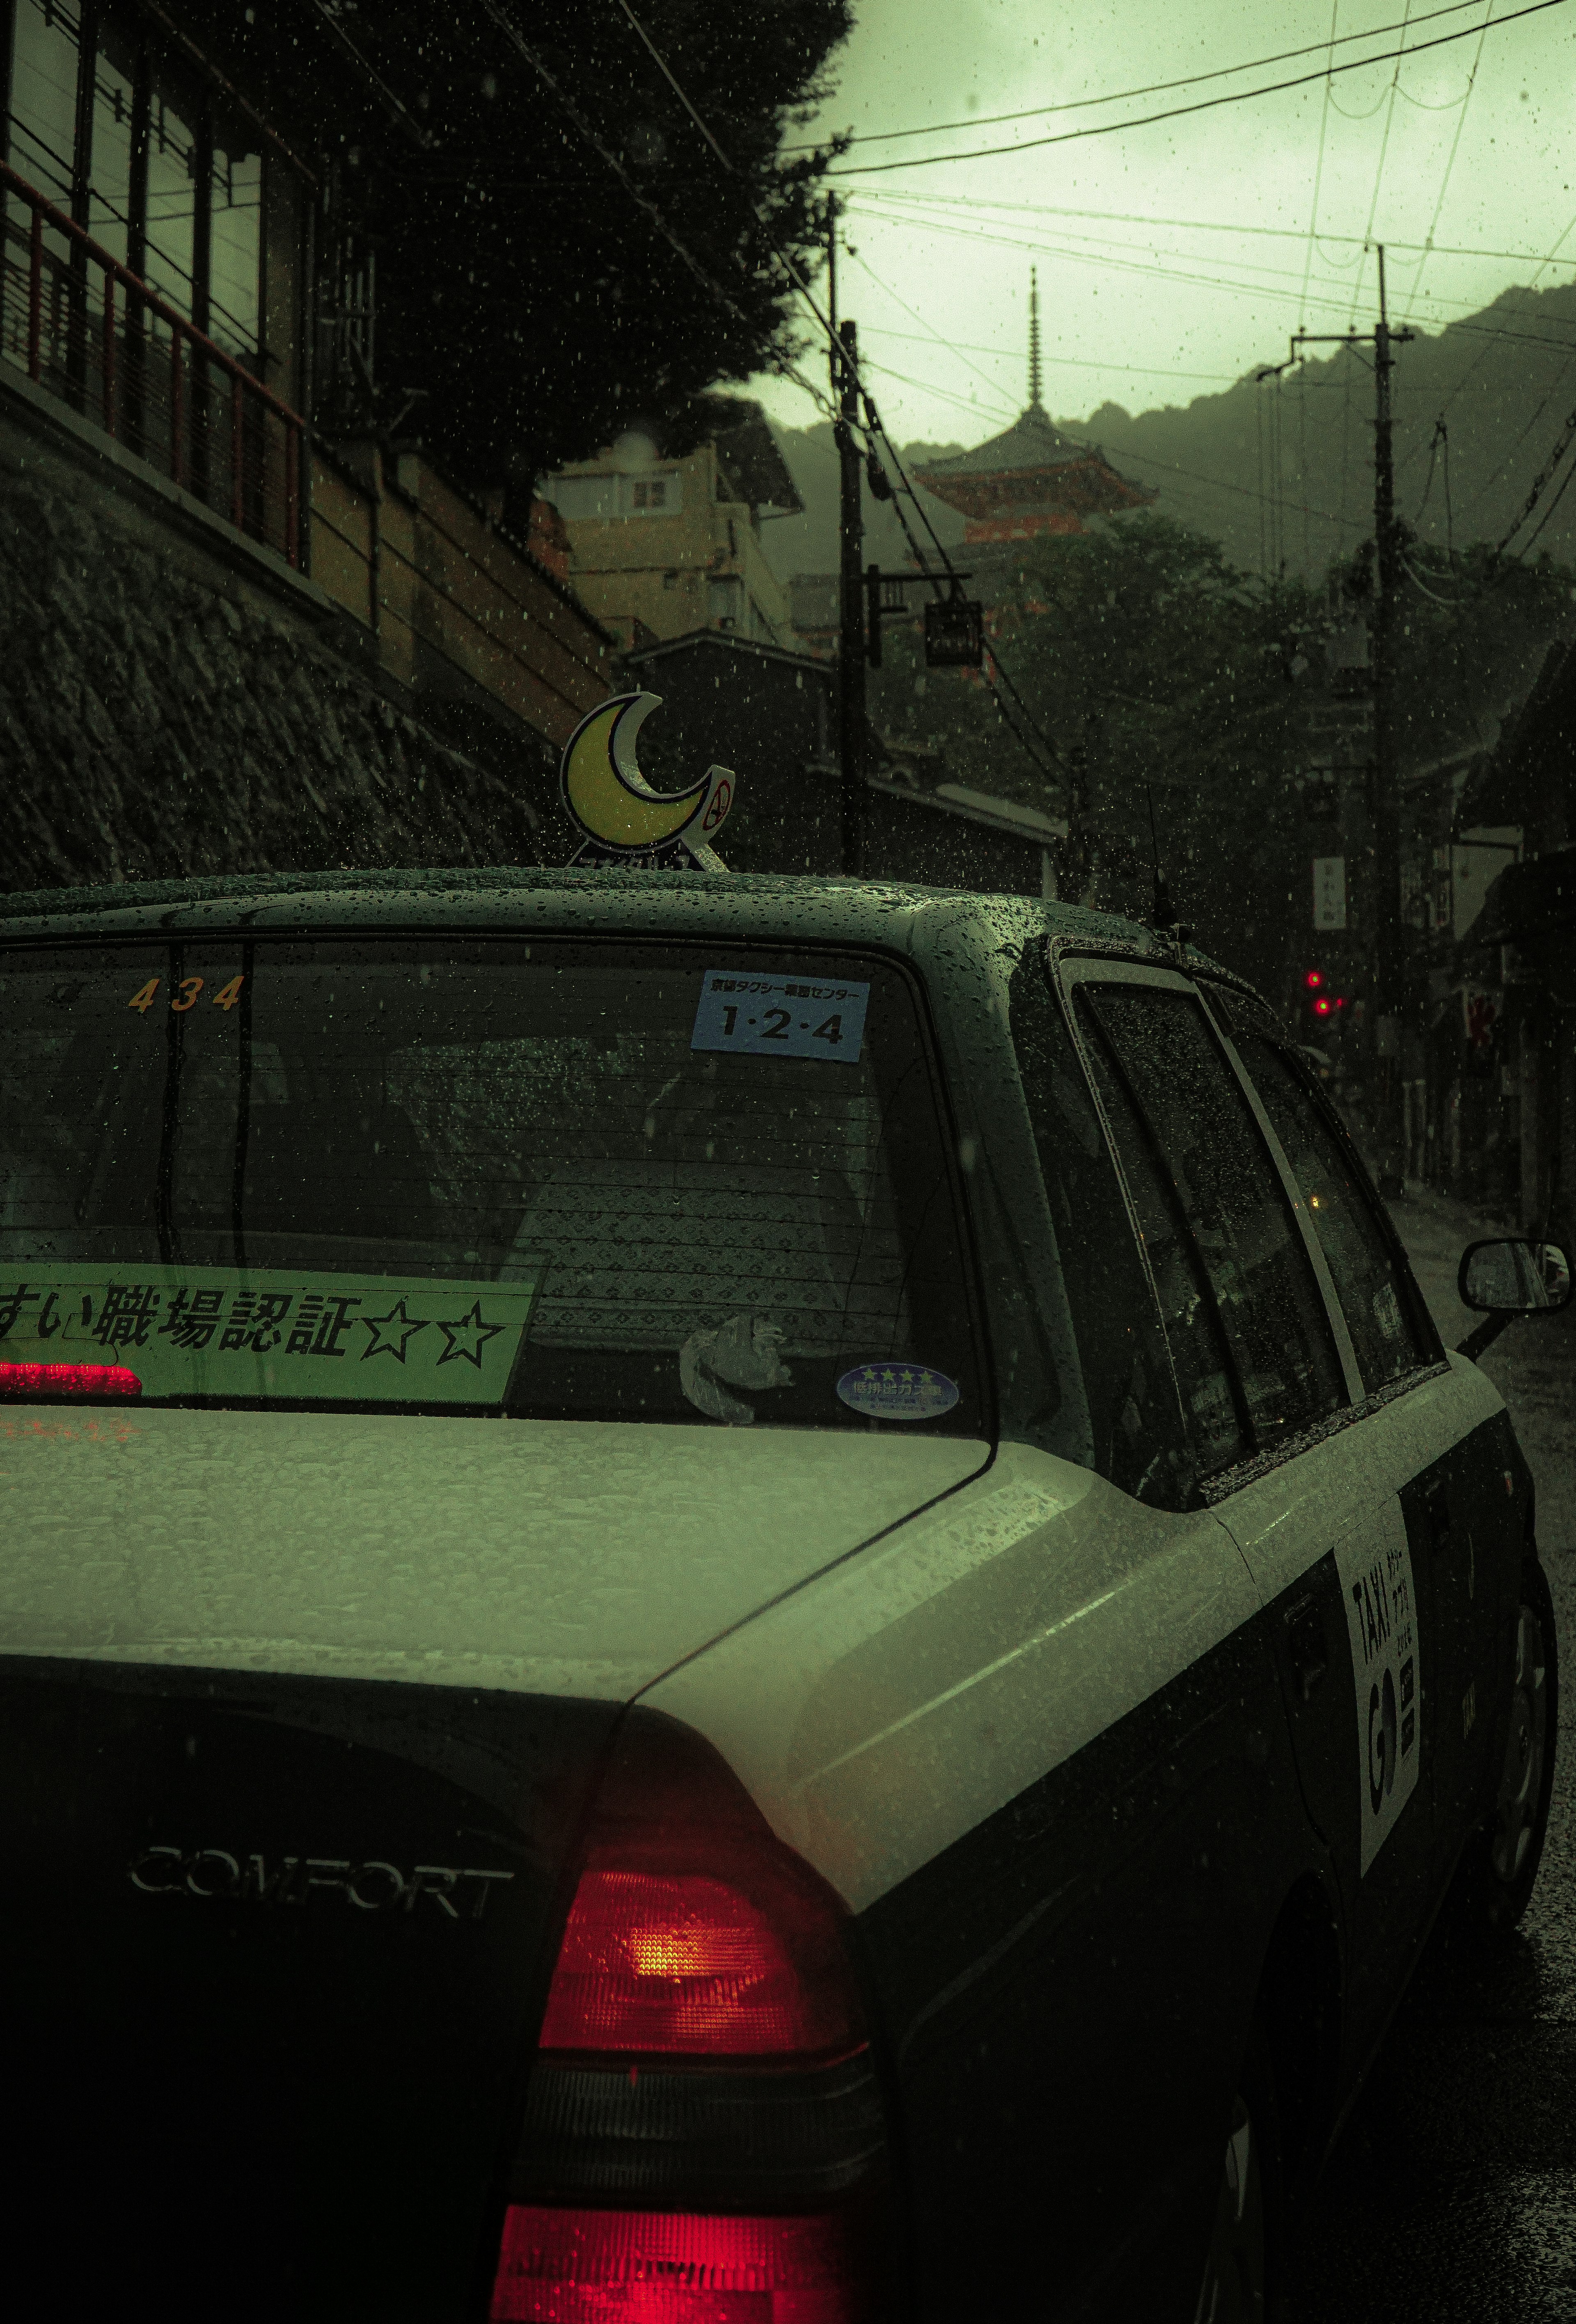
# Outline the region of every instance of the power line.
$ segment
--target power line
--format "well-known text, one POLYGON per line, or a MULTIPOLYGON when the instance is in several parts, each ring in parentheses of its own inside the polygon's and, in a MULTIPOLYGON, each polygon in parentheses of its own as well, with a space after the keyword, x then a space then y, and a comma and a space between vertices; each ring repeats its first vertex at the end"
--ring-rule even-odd
MULTIPOLYGON (((1576 214, 1573 215, 1551 250, 1540 262, 1525 289, 1529 293, 1535 289, 1538 279, 1555 261, 1561 248, 1576 228, 1576 214)), ((1447 395, 1441 415, 1449 409, 1487 358, 1489 349, 1486 345, 1447 395)), ((1489 327, 1473 326, 1459 323, 1452 327, 1460 330, 1476 329, 1481 331, 1489 327)), ((1491 335, 1521 338, 1526 336, 1497 330, 1491 335)), ((1539 342, 1559 346, 1560 342, 1539 342)), ((1402 466, 1413 454, 1403 458, 1402 466)))
POLYGON ((1486 481, 1472 496, 1464 512, 1469 515, 1479 507, 1536 427, 1548 405, 1563 386, 1570 375, 1572 366, 1568 360, 1557 368, 1554 377, 1511 447, 1502 455, 1486 481))
MULTIPOLYGON (((863 189, 856 198, 862 202, 883 202, 936 208, 1001 211, 1027 216, 1065 217, 1237 235, 1307 241, 1309 230, 1232 221, 1212 221, 1033 203, 966 194, 926 193, 898 189, 863 189)), ((1386 249, 1432 255, 1530 261, 1540 256, 1536 249, 1505 249, 1477 245, 1452 245, 1387 240, 1386 249)), ((1323 231, 1313 237, 1319 243, 1348 245, 1360 252, 1366 248, 1369 237, 1323 231)))
MULTIPOLYGON (((1338 43, 1332 30, 1329 43, 1320 42, 1156 84, 1108 93, 1103 96, 900 130, 854 134, 847 140, 851 146, 993 125, 1101 106, 1263 69, 1341 44, 1376 39, 1402 27, 1397 23, 1341 36, 1338 43)), ((1451 4, 1414 20, 1418 23, 1433 21, 1479 5, 1479 0, 1451 0, 1451 4)), ((811 152, 825 150, 825 142, 783 148, 786 153, 811 152)))
POLYGON ((1501 555, 1531 513, 1572 441, 1576 439, 1576 410, 1567 417, 1553 451, 1535 478, 1520 512, 1496 547, 1501 555))
POLYGON ((1495 0, 1488 0, 1488 6, 1469 75, 1467 90, 1462 99, 1453 137, 1424 244, 1405 305, 1403 320, 1409 323, 1413 308, 1418 296, 1423 275, 1433 249, 1433 235, 1442 213, 1461 139, 1480 61, 1495 0))
MULTIPOLYGON (((1332 85, 1327 74, 1325 80, 1324 98, 1321 112, 1320 130, 1300 306, 1305 309, 1312 268, 1332 91, 1332 85)), ((1340 0, 1332 0, 1330 35, 1327 51, 1327 65, 1332 59, 1340 0)))
MULTIPOLYGON (((1441 34, 1403 49, 1337 63, 1323 72, 1303 74, 1250 89, 1228 93, 1122 121, 1066 131, 1004 146, 968 149, 964 152, 873 163, 859 163, 826 173, 838 180, 972 160, 1009 157, 1054 145, 1120 133, 1279 93, 1344 72, 1363 69, 1404 54, 1415 56, 1471 36, 1477 27, 1441 34)), ((1567 0, 1528 0, 1528 4, 1493 23, 1492 29, 1502 29, 1521 18, 1567 4, 1567 0)))
MULTIPOLYGON (((1041 363, 1085 371, 1114 373, 1120 376, 1199 380, 1233 385, 1241 374, 1106 363, 1080 357, 1058 357, 1042 355, 1041 363)), ((1006 359, 1005 349, 978 344, 939 339, 932 329, 920 334, 908 333, 866 323, 861 326, 863 334, 926 345, 938 345, 958 354, 982 354, 1006 359)), ((867 267, 861 254, 855 253, 856 260, 883 290, 912 315, 916 312, 867 267)))
POLYGON ((1544 528, 1554 515, 1566 492, 1576 476, 1576 465, 1573 465, 1567 472, 1538 524, 1512 561, 1514 565, 1524 562, 1544 528))
MULTIPOLYGON (((1074 263, 1156 276, 1175 282, 1188 282, 1236 295, 1291 303, 1291 294, 1275 287, 1273 281, 1238 281, 1218 272, 1199 272, 1189 273, 1177 267, 1115 257, 1050 244, 1043 239, 1030 240, 999 234, 993 235, 938 220, 926 221, 932 232, 978 241, 984 240, 1028 254, 1056 255, 1074 263)), ((1444 322, 1441 330, 1531 346, 1546 346, 1566 353, 1572 342, 1459 318, 1444 322)), ((1330 308, 1342 309, 1347 303, 1344 284, 1339 300, 1318 295, 1314 303, 1330 308)), ((1470 300, 1445 299, 1440 294, 1429 294, 1434 302, 1470 309, 1470 300)), ((1293 279, 1285 270, 1258 268, 1257 272, 1293 279)), ((1193 254, 1173 254, 1195 266, 1199 263, 1193 254)), ((1538 273, 1557 256, 1558 245, 1540 265, 1538 273)), ((1134 247, 1129 244, 1107 245, 1107 249, 1134 247)), ((1486 345, 1479 360, 1485 359, 1489 349, 1486 345)), ((1465 380, 1452 391, 1452 399, 1465 380)), ((1098 243, 1100 237, 1079 237, 1098 243)), ((1405 457, 1415 456, 1415 449, 1405 457)), ((1533 285, 1523 286, 1530 292, 1533 285)))
POLYGON ((740 308, 684 243, 659 208, 632 180, 616 155, 608 147, 549 69, 527 42, 498 0, 479 0, 484 13, 556 98, 581 136, 590 143, 631 199, 679 258, 688 272, 741 323, 745 319, 740 308))
MULTIPOLYGON (((1150 261, 1111 254, 1134 250, 1135 245, 1087 235, 1074 238, 1095 245, 1086 250, 1051 243, 1043 237, 1031 240, 933 219, 926 222, 932 233, 987 243, 1032 254, 1055 255, 1074 264, 1157 277, 1175 283, 1189 283, 1233 295, 1296 306, 1295 293, 1276 287, 1279 281, 1290 282, 1294 278, 1290 271, 1256 264, 1251 271, 1261 279, 1242 281, 1210 269, 1192 253, 1157 253, 1150 261), (1168 258, 1179 260, 1180 265, 1160 263, 1168 258)), ((1448 318, 1440 328, 1519 337, 1525 343, 1564 346, 1568 342, 1541 339, 1535 334, 1509 334, 1499 328, 1457 318, 1448 318)), ((1313 304, 1343 312, 1350 304, 1347 284, 1341 283, 1338 297, 1318 292, 1313 304)), ((1429 293, 1433 303, 1470 312, 1483 312, 1467 300, 1429 293)))
MULTIPOLYGON (((955 572, 946 549, 909 482, 900 456, 883 424, 873 401, 866 390, 858 362, 828 316, 824 315, 805 276, 789 254, 778 244, 757 208, 755 218, 846 367, 862 396, 869 429, 880 432, 903 486, 929 534, 954 589, 958 586, 955 572)), ((627 0, 618 0, 622 11, 656 61, 708 143, 732 175, 733 167, 699 114, 640 23, 627 0)), ((1055 751, 1043 737, 992 645, 987 639, 985 648, 999 678, 1007 686, 1024 717, 1055 763, 1055 751)), ((944 595, 939 578, 931 575, 894 496, 893 504, 920 568, 935 588, 938 597, 944 595)), ((482 0, 490 12, 496 14, 496 0, 482 0)), ((525 50, 515 34, 517 45, 525 50)))
MULTIPOLYGON (((1396 92, 1399 82, 1400 66, 1405 52, 1405 25, 1404 22, 1401 48, 1396 54, 1395 71, 1390 84, 1389 97, 1376 171, 1369 219, 1365 230, 1365 247, 1372 236, 1378 208, 1394 115, 1396 92)), ((1360 294, 1361 269, 1354 284, 1350 319, 1354 326, 1357 307, 1360 294)), ((1406 16, 1410 17, 1410 0, 1407 0, 1406 16)))

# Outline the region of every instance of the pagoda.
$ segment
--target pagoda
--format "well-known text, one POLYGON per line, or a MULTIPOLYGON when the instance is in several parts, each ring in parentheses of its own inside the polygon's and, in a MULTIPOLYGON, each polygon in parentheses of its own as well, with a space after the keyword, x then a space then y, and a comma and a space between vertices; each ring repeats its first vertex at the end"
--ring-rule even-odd
POLYGON ((966 518, 963 550, 1083 533, 1089 517, 1112 515, 1153 503, 1157 494, 1124 478, 1108 463, 1099 447, 1079 443, 1062 433, 1045 413, 1040 396, 1040 347, 1037 270, 1031 270, 1028 384, 1029 404, 1009 429, 974 448, 913 471, 917 483, 966 518))

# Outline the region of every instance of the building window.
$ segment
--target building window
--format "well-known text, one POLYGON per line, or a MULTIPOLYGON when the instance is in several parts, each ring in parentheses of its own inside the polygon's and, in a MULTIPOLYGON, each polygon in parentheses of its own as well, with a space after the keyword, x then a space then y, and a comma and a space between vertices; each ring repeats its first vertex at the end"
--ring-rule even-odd
POLYGON ((707 618, 710 625, 735 630, 740 627, 744 607, 743 583, 736 575, 713 577, 708 584, 707 618))
POLYGON ((633 516, 669 516, 682 512, 682 479, 677 470, 656 475, 633 476, 619 474, 550 477, 540 489, 567 521, 604 521, 633 516))
POLYGON ((620 478, 619 512, 621 515, 670 515, 680 512, 682 504, 681 482, 678 473, 675 471, 654 476, 624 476, 620 478))
MULTIPOLYGON (((162 299, 237 361, 261 370, 265 327, 263 137, 254 124, 129 7, 44 0, 14 0, 11 111, 6 128, 5 155, 20 175, 77 220, 113 257, 149 281, 162 299)), ((278 184, 283 173, 271 154, 269 178, 299 229, 299 191, 278 184)), ((284 337, 294 343, 297 285, 290 283, 284 337)), ((293 401, 297 382, 276 374, 270 384, 293 401)), ((287 290, 272 268, 276 302, 287 290)))
POLYGON ((567 522, 611 519, 616 512, 616 479, 611 475, 569 476, 549 476, 540 487, 544 497, 552 502, 567 522))

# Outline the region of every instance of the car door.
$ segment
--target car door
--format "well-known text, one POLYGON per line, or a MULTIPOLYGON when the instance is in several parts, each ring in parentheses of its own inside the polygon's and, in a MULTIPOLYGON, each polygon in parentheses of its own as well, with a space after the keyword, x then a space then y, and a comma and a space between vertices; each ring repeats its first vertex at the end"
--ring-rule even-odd
POLYGON ((1425 1690, 1434 1727, 1433 1751, 1436 1843, 1447 1862, 1481 1805, 1496 1693, 1502 1689, 1507 1650, 1505 1629, 1520 1564, 1520 1520, 1506 1425, 1499 1413, 1485 1416, 1469 1381, 1461 1390, 1441 1381, 1442 1348, 1389 1222, 1341 1124, 1274 1022, 1240 995, 1218 999, 1217 1014, 1230 1019, 1236 1054, 1249 1074, 1304 1200, 1354 1342, 1366 1393, 1386 1409, 1433 1374, 1433 1394, 1409 1399, 1409 1428, 1417 1464, 1399 1488, 1414 1571, 1433 1603, 1432 1674, 1425 1690))
POLYGON ((1348 1923, 1349 2025, 1364 2046, 1383 2020, 1430 1895, 1432 1819, 1419 1686, 1428 1658, 1429 1601, 1420 1594, 1396 1475, 1372 1467, 1354 1425, 1365 1394, 1355 1350, 1323 1253, 1261 1103, 1182 975, 1126 964, 1083 964, 1070 979, 1074 1018, 1154 1254, 1186 1403, 1194 1416, 1202 1491, 1243 1551, 1268 1618, 1307 1813, 1328 1849, 1348 1923))

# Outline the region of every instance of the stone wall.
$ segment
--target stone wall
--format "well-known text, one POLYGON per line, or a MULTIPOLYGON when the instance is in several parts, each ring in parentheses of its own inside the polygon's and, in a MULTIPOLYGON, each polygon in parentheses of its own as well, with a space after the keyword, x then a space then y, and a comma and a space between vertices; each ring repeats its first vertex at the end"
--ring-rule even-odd
POLYGON ((314 589, 220 529, 170 486, 137 476, 124 457, 54 435, 9 393, 0 404, 0 889, 10 891, 155 877, 311 867, 530 862, 538 860, 539 816, 550 797, 550 752, 530 730, 498 728, 460 751, 413 715, 397 687, 377 669, 373 641, 314 589))

